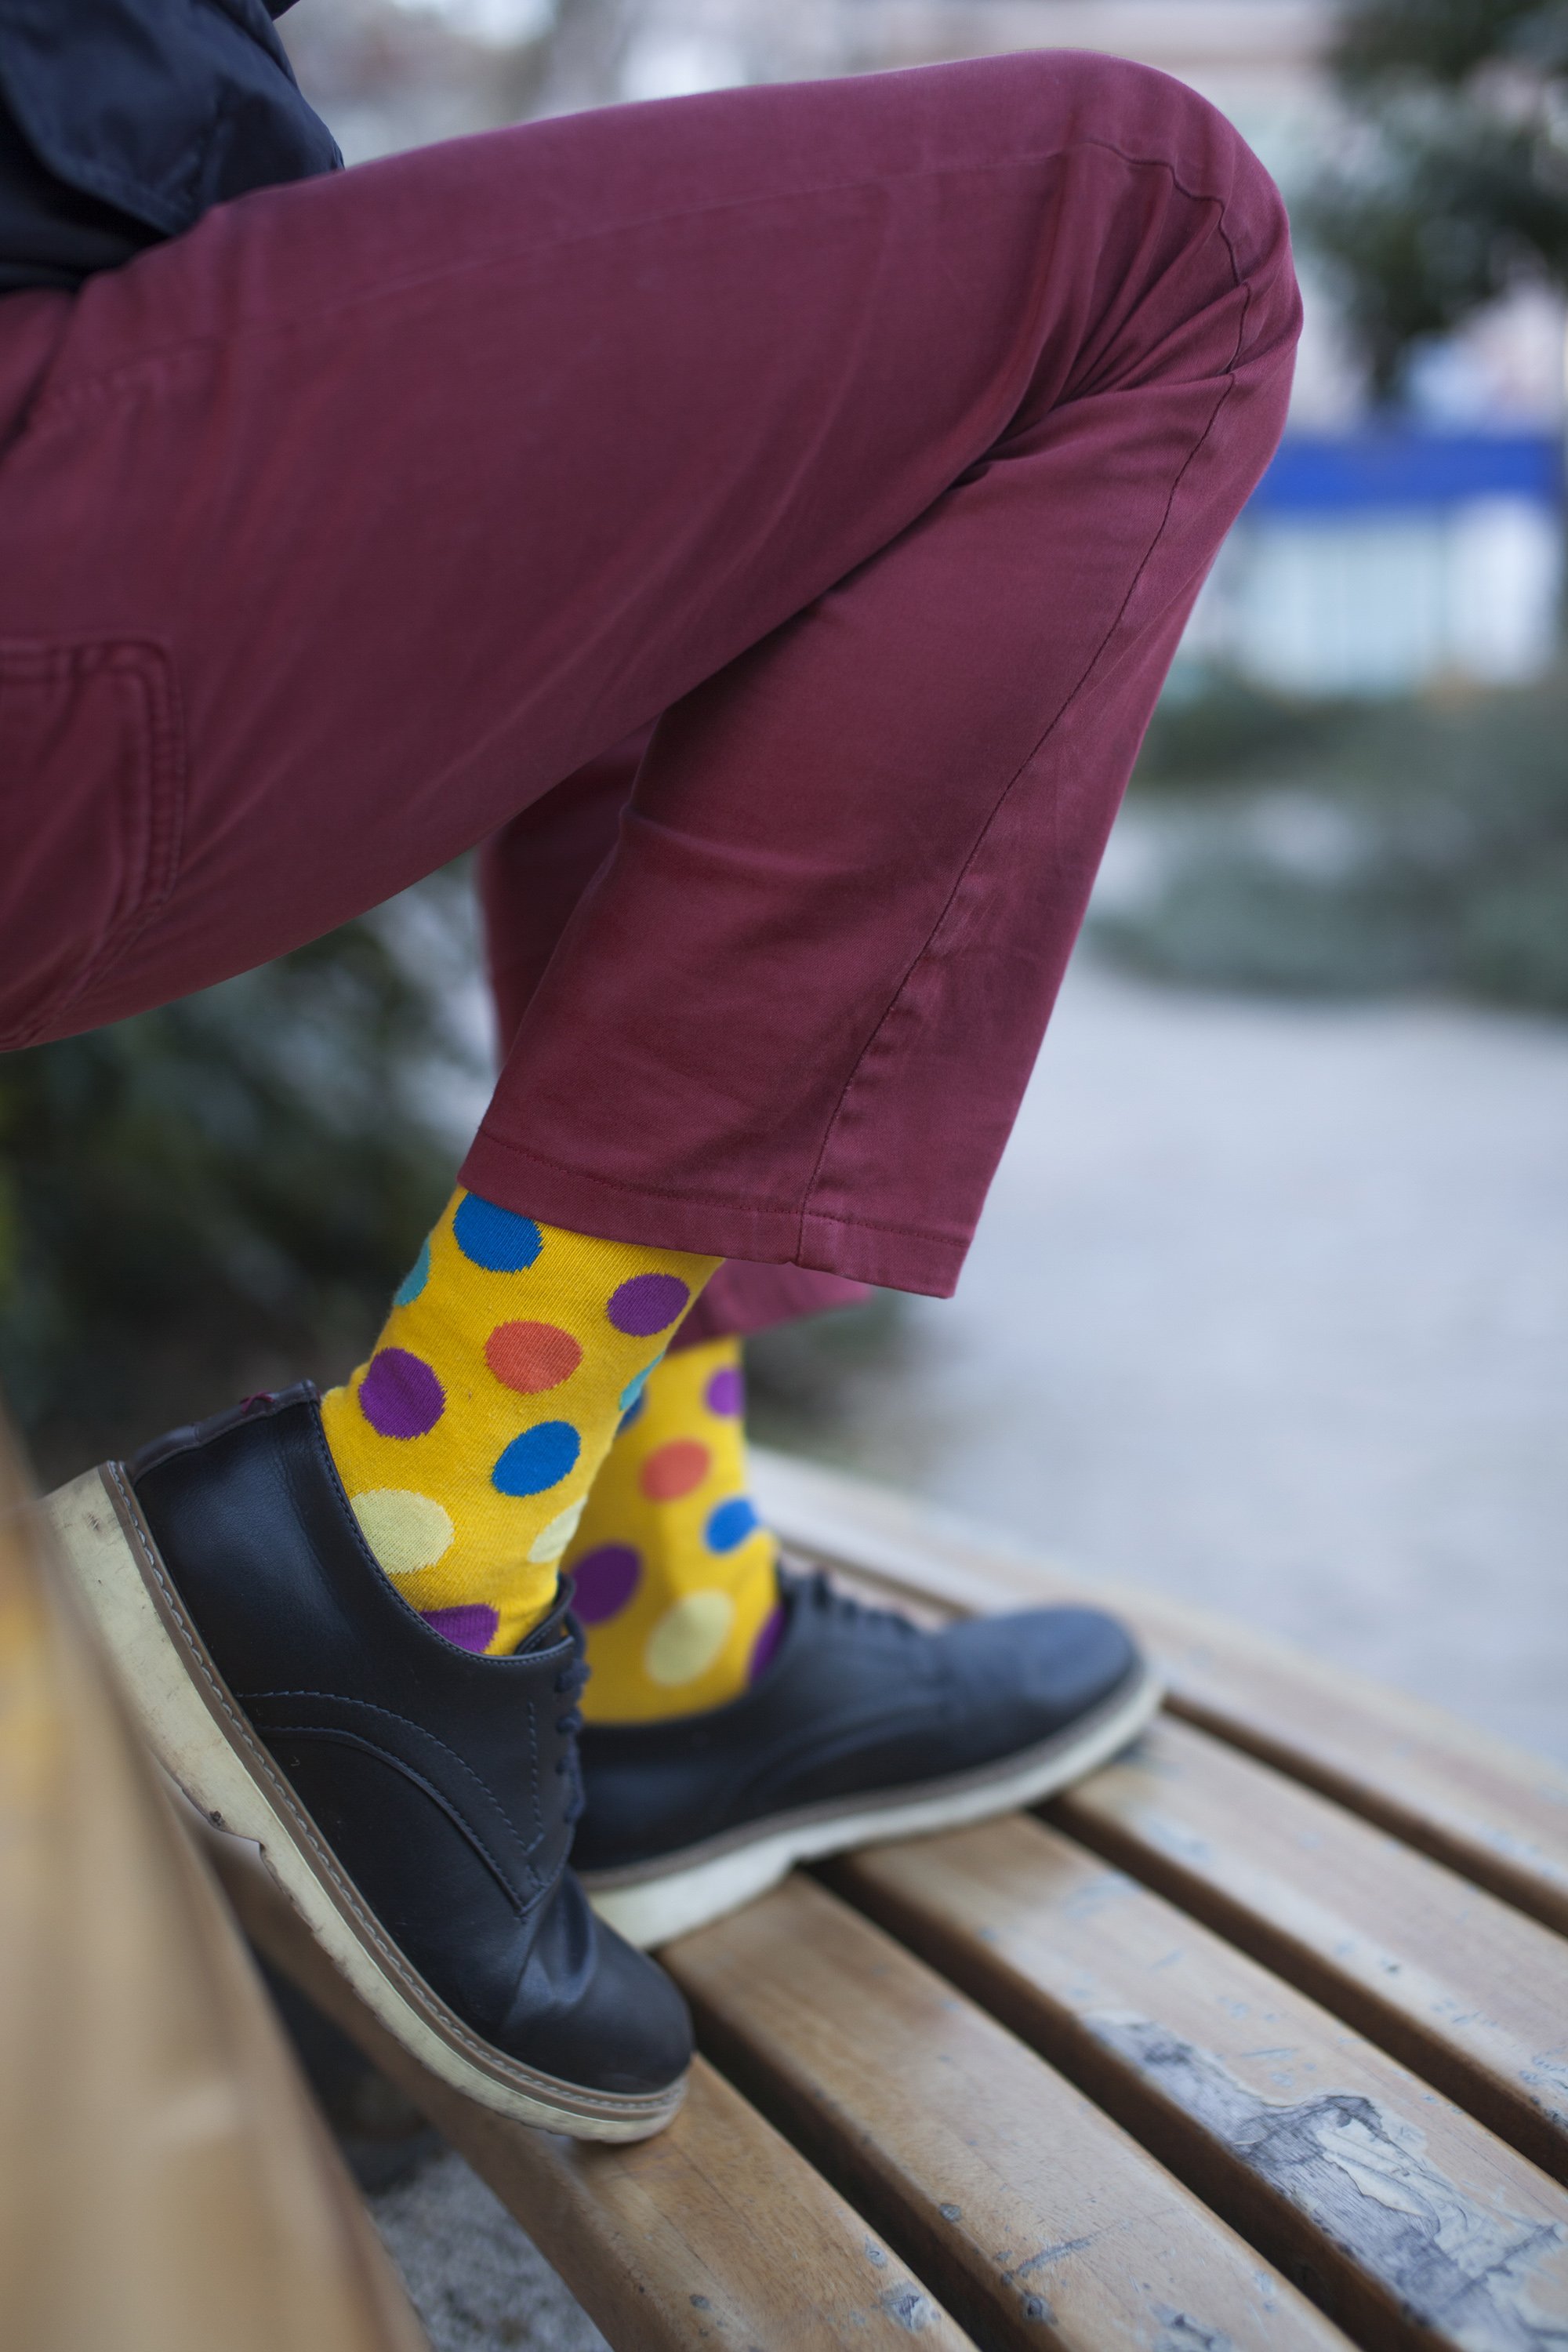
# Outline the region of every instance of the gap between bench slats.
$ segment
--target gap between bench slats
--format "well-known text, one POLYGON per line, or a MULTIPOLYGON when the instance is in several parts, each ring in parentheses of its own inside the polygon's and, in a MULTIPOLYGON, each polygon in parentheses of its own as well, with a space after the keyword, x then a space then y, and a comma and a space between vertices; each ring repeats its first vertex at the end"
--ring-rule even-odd
POLYGON ((1127 1755, 1052 1804, 1046 1816, 1079 1841, 1165 1895, 1379 2042, 1562 2181, 1568 2181, 1568 1944, 1546 1927, 1318 1794, 1189 1727, 1166 1717, 1127 1755))
POLYGON ((1079 2092, 907 1951, 820 1886, 798 1876, 742 1912, 666 1948, 660 1955, 691 2001, 704 2049, 885 2234, 949 2308, 993 2352, 1053 2344, 1066 2352, 1186 2352, 1222 2343, 1245 2352, 1342 2352, 1346 2340, 1292 2288, 1079 2092))
POLYGON ((812 1556, 869 1578, 893 1593, 963 1612, 1068 1600, 1099 1601, 1128 1617, 1168 1675, 1171 1709, 1394 1832, 1559 1931, 1568 1935, 1568 1772, 1428 1707, 1214 1614, 1046 1560, 924 1504, 846 1475, 758 1447, 752 1451, 755 1493, 765 1516, 786 1540, 812 1556))
POLYGON ((594 2146, 536 2131, 489 2112, 440 2083, 389 2037, 325 1958, 250 1848, 209 1832, 203 1838, 242 1924, 268 1959, 300 1986, 419 2105, 529 2233, 619 2352, 902 2352, 914 2334, 926 2352, 975 2352, 968 2337, 864 2221, 721 2076, 699 2059, 683 2111, 658 2137, 627 2147, 594 2146))
POLYGON ((977 2000, 1079 2084, 1350 2332, 1376 2351, 1523 2352, 1561 2341, 1568 2324, 1568 2194, 1518 2154, 1373 2044, 1183 1913, 1044 1824, 1017 1816, 917 1843, 875 1849, 826 1867, 827 1881, 977 2000))

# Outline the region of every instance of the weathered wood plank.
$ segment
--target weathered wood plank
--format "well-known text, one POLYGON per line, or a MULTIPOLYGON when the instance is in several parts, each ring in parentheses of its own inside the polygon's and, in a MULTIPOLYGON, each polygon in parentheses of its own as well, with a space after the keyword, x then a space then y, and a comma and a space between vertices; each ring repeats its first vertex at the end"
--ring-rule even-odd
POLYGON ((914 2332, 932 2352, 972 2352, 969 2339, 893 2251, 879 2242, 861 2218, 713 2068, 698 2060, 685 2107, 668 2130, 635 2147, 604 2147, 534 2132, 477 2106, 436 2080, 386 2035, 326 1960, 248 1847, 205 1832, 240 1918, 260 1948, 352 2036, 429 2116, 521 2222, 611 2341, 626 2352, 897 2352, 914 2332))
POLYGON ((1193 1727, 1165 1717, 1137 1748, 1048 1808, 1048 1818, 1078 1840, 1163 1894, 1359 2028, 1562 2180, 1568 2180, 1568 1942, 1465 1879, 1310 1790, 1193 1727))
POLYGON ((1462 2347, 1462 2352, 1544 2352, 1568 2331, 1568 2194, 1394 2060, 1169 1904, 1042 1824, 1016 1816, 967 1832, 867 1853, 831 1867, 830 1881, 1074 2079, 1353 2336, 1380 2347, 1462 2347))
POLYGON ((50 1570, 0 1438, 0 2339, 19 2352, 420 2352, 425 2336, 305 2088, 226 1906, 174 1817, 103 1665, 50 1570))
POLYGON ((1568 1772, 1426 1706, 1219 1617, 1038 1558, 996 1536, 869 1483, 760 1448, 753 1451, 755 1490, 770 1522, 801 1551, 868 1578, 890 1593, 961 1612, 1086 1598, 1117 1610, 1135 1625, 1169 1680, 1171 1709, 1339 1801, 1557 1929, 1568 1935, 1568 1772))
POLYGON ((1083 2095, 989 2016, 822 1887, 797 1877, 739 1915, 667 1947, 662 1956, 692 2002, 704 2048, 877 2226, 965 2326, 996 2352, 1052 2343, 1067 2352, 1145 2352, 1225 2343, 1242 2352, 1343 2352, 1345 2339, 1249 2248, 1083 2095))

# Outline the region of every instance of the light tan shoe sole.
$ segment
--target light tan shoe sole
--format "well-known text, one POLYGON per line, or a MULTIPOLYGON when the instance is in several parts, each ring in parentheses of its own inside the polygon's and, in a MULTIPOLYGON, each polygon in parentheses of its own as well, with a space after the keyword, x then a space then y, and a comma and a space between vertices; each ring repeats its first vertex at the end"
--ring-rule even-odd
POLYGON ((596 1911, 627 1940, 644 1948, 657 1946, 729 1914, 776 1885, 797 1864, 869 1845, 963 1827, 1040 1802, 1110 1760, 1145 1728, 1162 1703, 1163 1685, 1153 1670, 1144 1663, 1099 1706, 1040 1745, 961 1775, 844 1802, 836 1800, 745 1828, 656 1862, 579 1876, 596 1911))

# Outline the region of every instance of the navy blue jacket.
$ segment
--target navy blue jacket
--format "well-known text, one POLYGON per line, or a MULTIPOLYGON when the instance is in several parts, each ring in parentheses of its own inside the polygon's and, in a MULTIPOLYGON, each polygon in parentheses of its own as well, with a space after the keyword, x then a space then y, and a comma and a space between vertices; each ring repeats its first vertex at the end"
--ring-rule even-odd
POLYGON ((94 269, 118 265, 144 245, 186 229, 213 205, 260 186, 331 170, 342 162, 331 135, 302 98, 272 20, 290 0, 0 0, 0 288, 76 285, 94 269))

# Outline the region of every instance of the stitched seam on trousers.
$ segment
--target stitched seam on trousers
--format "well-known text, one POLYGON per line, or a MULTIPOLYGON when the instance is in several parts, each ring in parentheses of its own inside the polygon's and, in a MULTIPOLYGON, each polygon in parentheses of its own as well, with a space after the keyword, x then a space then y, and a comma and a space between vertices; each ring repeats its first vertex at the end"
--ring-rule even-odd
POLYGON ((1252 298, 1252 283, 1241 276, 1233 242, 1225 228, 1222 202, 1215 231, 1224 245, 1236 287, 1243 293, 1242 311, 1232 357, 1225 371, 1226 380, 1205 427, 1184 461, 1172 484, 1162 517, 1118 609, 1073 687, 1026 755, 1003 786, 922 945, 914 955, 858 1055, 831 1113, 803 1201, 797 1249, 805 1246, 805 1220, 814 1213, 810 1205, 847 1101, 868 1055, 931 948, 1018 782, 1076 703, 1117 634, 1132 598, 1163 538, 1183 480, 1208 440, 1235 385, 1236 371, 1242 355, 1252 298))
POLYGON ((963 1247, 963 1238, 955 1233, 913 1224, 844 1213, 813 1210, 808 1206, 803 1213, 802 1227, 804 1246, 804 1229, 806 1223, 888 1234, 924 1241, 949 1251, 963 1247))
POLYGON ((0 684, 7 676, 70 681, 85 656, 105 656, 99 674, 128 682, 139 698, 147 767, 143 812, 146 837, 141 873, 128 912, 110 920, 74 979, 34 1013, 20 1029, 0 1037, 0 1051, 21 1051, 55 1028, 79 1001, 119 966, 173 894, 179 875, 187 803, 188 762, 184 708, 171 648, 159 638, 133 635, 113 635, 71 634, 33 644, 18 641, 0 646, 0 684))
POLYGON ((442 286, 490 270, 511 268, 529 257, 548 252, 565 253, 629 233, 741 211, 755 205, 784 204, 948 176, 984 177, 1066 161, 1086 152, 1109 154, 1135 170, 1150 168, 1164 172, 1178 193, 1193 202, 1223 205, 1223 197, 1187 187, 1168 158, 1131 154, 1108 140, 1082 137, 1067 145, 992 163, 954 163, 829 182, 730 201, 637 216, 608 226, 534 245, 516 245, 500 253, 452 263, 381 283, 337 307, 299 316, 240 321, 228 334, 194 334, 139 355, 117 367, 40 394, 29 414, 27 426, 47 425, 134 380, 142 372, 196 352, 229 350, 249 338, 298 335, 390 298, 400 298, 428 286, 442 286))
POLYGON ((624 1183, 573 1163, 551 1158, 481 1128, 480 1134, 486 1143, 569 1176, 593 1182, 629 1201, 660 1199, 794 1220, 810 1215, 821 1223, 885 1232, 925 1240, 949 1249, 962 1245, 958 1235, 937 1229, 873 1218, 801 1209, 794 1200, 775 1205, 730 1194, 700 1193, 683 1189, 643 1183, 624 1183))
POLYGON ((90 987, 97 986, 121 964, 172 896, 179 876, 187 803, 187 740, 183 703, 172 648, 156 639, 122 641, 131 646, 147 646, 162 657, 153 686, 145 668, 134 673, 146 707, 147 734, 151 751, 146 879, 140 902, 131 918, 84 971, 63 1001, 51 1008, 50 1020, 69 1009, 90 987), (159 792, 160 777, 167 789, 159 792))
POLYGON ((718 1208, 743 1209, 746 1213, 792 1219, 799 1215, 799 1203, 794 1198, 777 1202, 724 1193, 694 1192, 683 1187, 656 1185, 644 1182, 626 1183, 574 1162, 557 1159, 493 1131, 482 1124, 476 1139, 573 1178, 591 1181, 629 1198, 652 1197, 718 1208))
POLYGON ((793 1200, 775 1206, 731 1194, 700 1193, 677 1188, 643 1183, 626 1183, 566 1161, 555 1160, 481 1129, 480 1135, 486 1143, 566 1175, 595 1183, 630 1202, 645 1199, 668 1200, 686 1204, 770 1215, 795 1222, 814 1216, 819 1223, 879 1231, 925 1240, 949 1250, 962 1245, 960 1236, 936 1229, 873 1218, 803 1209, 793 1200))

